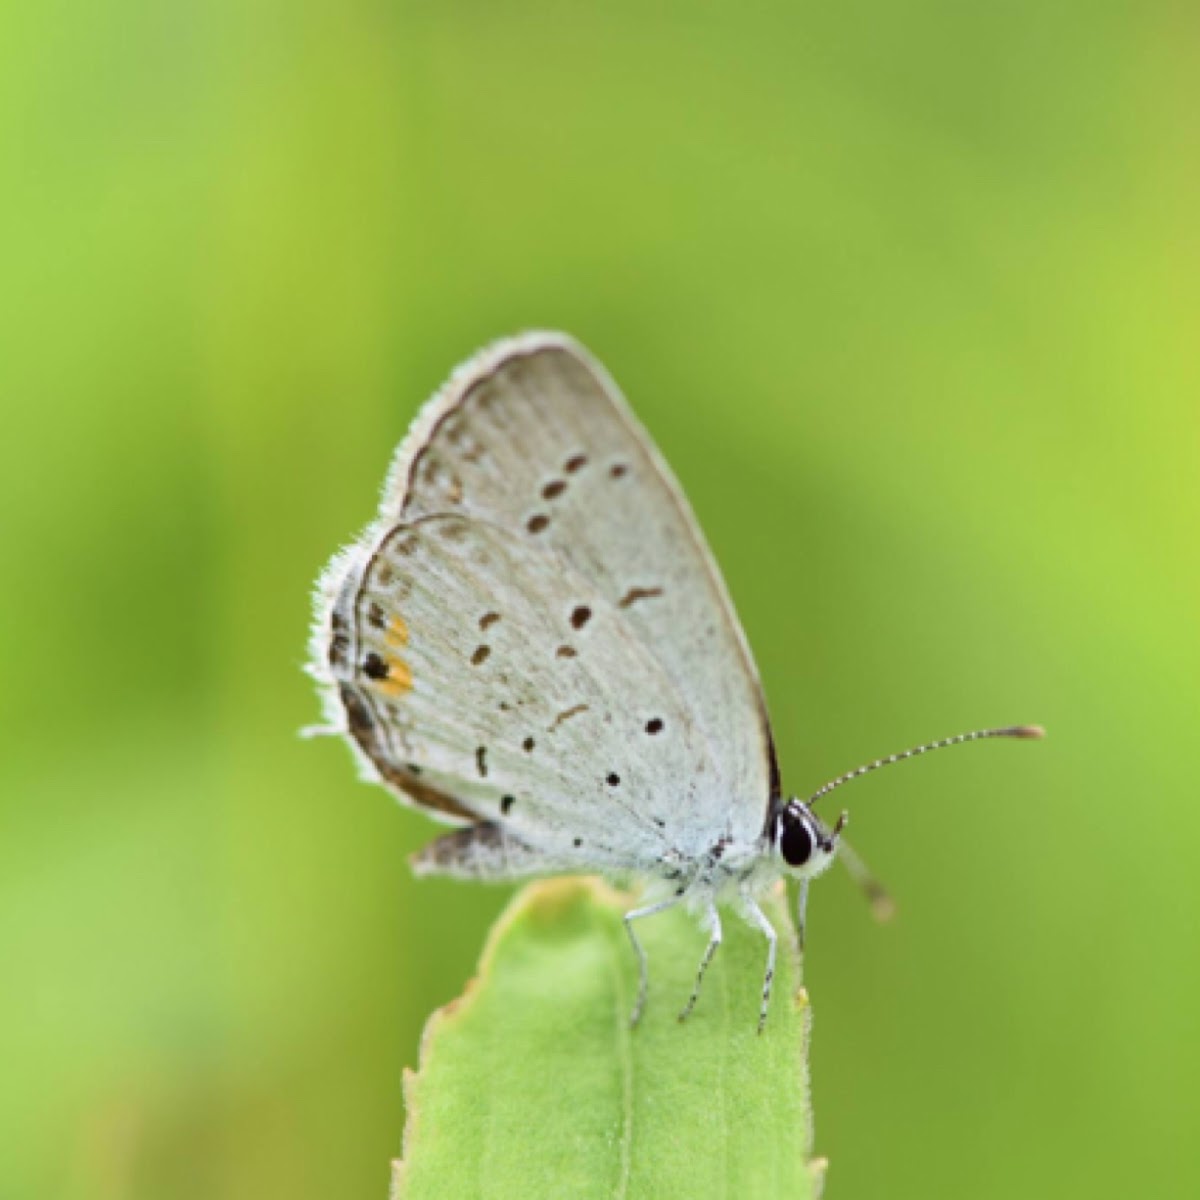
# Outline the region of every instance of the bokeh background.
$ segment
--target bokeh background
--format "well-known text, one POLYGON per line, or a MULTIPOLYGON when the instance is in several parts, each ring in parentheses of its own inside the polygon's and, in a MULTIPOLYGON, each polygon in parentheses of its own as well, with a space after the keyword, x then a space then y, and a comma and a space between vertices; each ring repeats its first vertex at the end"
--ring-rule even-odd
POLYGON ((830 1197, 1193 1196, 1200 1068, 1200 802, 1197 797, 1200 388, 1196 11, 1182 3, 716 3, 222 2, 166 5, 106 0, 0 9, 0 491, 5 569, 0 596, 0 1063, 0 1196, 104 1199, 383 1196, 402 1127, 401 1078, 427 1013, 461 988, 505 891, 410 880, 404 860, 434 828, 357 781, 341 745, 296 739, 317 708, 302 666, 311 582, 328 554, 369 519, 389 456, 417 406, 459 359, 493 336, 537 325, 571 329, 608 363, 683 480, 727 576, 764 673, 788 787, 803 792, 864 759, 980 723, 1043 721, 1051 740, 958 750, 847 790, 857 845, 898 894, 901 918, 880 929, 840 874, 814 891, 811 950, 817 1150, 831 1157, 830 1197))

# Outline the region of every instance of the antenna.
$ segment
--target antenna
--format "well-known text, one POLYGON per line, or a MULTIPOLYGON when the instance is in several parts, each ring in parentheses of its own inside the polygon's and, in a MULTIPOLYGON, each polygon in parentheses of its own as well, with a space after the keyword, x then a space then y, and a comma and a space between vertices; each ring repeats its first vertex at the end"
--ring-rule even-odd
POLYGON ((866 764, 840 776, 825 784, 806 801, 806 807, 810 808, 826 794, 846 783, 882 767, 894 764, 932 751, 959 744, 985 739, 1002 737, 1032 740, 1039 740, 1045 736, 1044 728, 1036 725, 1026 725, 973 731, 957 735, 912 748, 866 764))

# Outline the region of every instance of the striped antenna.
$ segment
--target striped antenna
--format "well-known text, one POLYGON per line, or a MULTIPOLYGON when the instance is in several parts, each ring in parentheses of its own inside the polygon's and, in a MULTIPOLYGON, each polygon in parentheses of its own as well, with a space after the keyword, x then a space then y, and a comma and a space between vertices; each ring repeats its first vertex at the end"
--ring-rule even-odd
POLYGON ((1046 735, 1042 726, 1027 725, 971 731, 912 748, 869 763, 840 776, 825 784, 806 801, 806 807, 810 808, 825 795, 844 784, 878 769, 942 748, 983 739, 1002 737, 1024 739, 1041 739, 1046 735))

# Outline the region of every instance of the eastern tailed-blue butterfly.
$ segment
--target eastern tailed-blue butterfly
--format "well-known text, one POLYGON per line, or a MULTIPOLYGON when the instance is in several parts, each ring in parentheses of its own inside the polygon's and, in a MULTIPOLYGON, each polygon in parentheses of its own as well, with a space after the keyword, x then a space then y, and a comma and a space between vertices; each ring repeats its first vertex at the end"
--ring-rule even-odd
MULTIPOLYGON (((675 479, 603 368, 569 336, 537 332, 500 342, 465 363, 422 411, 395 457, 378 517, 355 543, 335 557, 320 581, 311 668, 322 688, 329 728, 346 735, 368 777, 457 830, 434 841, 414 858, 415 872, 496 881, 576 871, 649 879, 663 890, 624 918, 641 973, 633 1021, 645 1006, 648 969, 632 923, 682 902, 702 913, 711 935, 681 1019, 691 1011, 722 934, 718 905, 731 900, 768 941, 759 1028, 766 1019, 778 936, 757 902, 764 890, 786 874, 798 879, 801 930, 808 881, 833 862, 846 814, 827 826, 813 804, 833 788, 873 769, 942 746, 989 737, 1039 737, 1041 730, 1027 726, 976 731, 879 760, 833 780, 808 800, 784 799, 758 673, 721 577, 675 479)), ((886 898, 843 844, 843 858, 879 902, 886 898)))

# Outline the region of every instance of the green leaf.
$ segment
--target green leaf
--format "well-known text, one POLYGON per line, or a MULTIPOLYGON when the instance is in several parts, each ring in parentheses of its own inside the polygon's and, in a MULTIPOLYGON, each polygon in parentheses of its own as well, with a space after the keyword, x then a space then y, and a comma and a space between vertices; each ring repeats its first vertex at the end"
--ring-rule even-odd
POLYGON ((414 1200, 453 1197, 525 1200, 535 1196, 608 1197, 808 1197, 818 1192, 821 1163, 810 1164, 811 1127, 806 1056, 809 1018, 782 889, 765 900, 764 909, 780 933, 780 959, 770 1017, 762 1036, 756 1032, 766 941, 732 912, 724 912, 725 942, 709 970, 697 1008, 683 1024, 676 1017, 691 989, 705 940, 694 919, 676 908, 638 924, 650 961, 650 1002, 638 1028, 628 1027, 636 986, 636 962, 620 919, 630 901, 595 881, 570 879, 537 883, 520 892, 495 928, 466 994, 433 1015, 424 1034, 419 1071, 406 1077, 408 1114, 403 1161, 396 1165, 393 1196, 414 1200))

